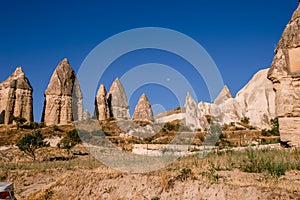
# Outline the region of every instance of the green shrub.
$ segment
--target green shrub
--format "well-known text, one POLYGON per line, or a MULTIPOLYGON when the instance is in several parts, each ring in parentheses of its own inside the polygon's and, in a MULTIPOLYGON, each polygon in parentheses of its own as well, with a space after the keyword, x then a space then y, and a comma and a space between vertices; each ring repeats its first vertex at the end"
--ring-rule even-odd
POLYGON ((184 181, 187 180, 191 175, 192 177, 193 173, 191 169, 189 168, 183 168, 181 171, 181 174, 177 177, 182 181, 184 181))
POLYGON ((178 131, 180 127, 180 124, 179 123, 175 124, 168 122, 164 124, 163 129, 163 130, 172 131, 178 131))
POLYGON ((250 118, 246 116, 245 117, 241 119, 241 122, 245 124, 249 124, 250 122, 250 118))
POLYGON ((279 126, 278 117, 277 117, 273 119, 271 119, 270 123, 271 121, 271 128, 272 126, 271 130, 262 130, 261 134, 264 136, 280 136, 279 130, 279 126))
POLYGON ((59 132, 64 132, 56 125, 54 125, 53 128, 53 130, 59 132))
POLYGON ((59 148, 66 149, 68 153, 70 153, 70 149, 71 149, 79 143, 81 142, 81 140, 76 129, 73 130, 68 132, 67 131, 67 136, 63 138, 57 146, 58 146, 59 148))

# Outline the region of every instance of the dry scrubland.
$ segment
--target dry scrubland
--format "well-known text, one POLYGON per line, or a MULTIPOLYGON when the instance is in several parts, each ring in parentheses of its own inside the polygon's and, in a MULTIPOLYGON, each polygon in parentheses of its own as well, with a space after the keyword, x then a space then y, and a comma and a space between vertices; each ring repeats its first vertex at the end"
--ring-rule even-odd
MULTIPOLYGON (((35 161, 16 148, 0 150, 0 181, 14 181, 16 189, 16 193, 19 199, 102 199, 300 199, 300 149, 283 149, 249 150, 238 152, 229 150, 224 152, 218 151, 213 152, 203 159, 199 158, 198 154, 178 159, 170 165, 158 171, 142 174, 133 174, 116 171, 105 166, 96 160, 79 144, 68 153, 65 149, 60 149, 56 147, 50 147, 42 148, 37 151, 37 160, 35 161)), ((278 138, 263 136, 260 131, 252 130, 237 130, 233 127, 225 127, 218 144, 222 148, 232 146, 249 146, 253 145, 252 141, 267 142, 265 143, 276 142, 278 138)), ((130 150, 133 143, 164 143, 170 140, 176 133, 178 121, 166 126, 151 140, 147 141, 131 138, 132 139, 117 138, 118 129, 112 121, 102 125, 108 137, 124 150, 130 150)), ((5 127, 0 127, 1 145, 16 144, 24 135, 33 131, 30 127, 24 127, 17 130, 16 126, 5 127)), ((48 138, 52 137, 61 138, 66 137, 66 132, 70 131, 75 128, 71 126, 39 128, 43 135, 48 138)), ((198 132, 193 142, 196 146, 200 144, 205 136, 203 132, 198 132)))

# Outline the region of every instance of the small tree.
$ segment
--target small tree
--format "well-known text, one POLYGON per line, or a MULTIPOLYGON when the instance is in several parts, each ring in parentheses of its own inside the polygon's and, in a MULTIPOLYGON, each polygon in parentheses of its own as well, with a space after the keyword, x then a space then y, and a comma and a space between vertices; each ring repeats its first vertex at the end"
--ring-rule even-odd
POLYGON ((20 126, 21 125, 23 125, 27 120, 25 118, 18 116, 20 117, 17 117, 13 116, 12 118, 13 119, 11 120, 15 122, 17 126, 17 130, 19 130, 20 126))
POLYGON ((39 130, 35 131, 31 134, 27 134, 21 139, 17 145, 20 150, 24 152, 29 156, 33 158, 34 161, 36 159, 36 155, 35 153, 37 149, 44 147, 50 146, 49 143, 43 142, 44 138, 39 130))

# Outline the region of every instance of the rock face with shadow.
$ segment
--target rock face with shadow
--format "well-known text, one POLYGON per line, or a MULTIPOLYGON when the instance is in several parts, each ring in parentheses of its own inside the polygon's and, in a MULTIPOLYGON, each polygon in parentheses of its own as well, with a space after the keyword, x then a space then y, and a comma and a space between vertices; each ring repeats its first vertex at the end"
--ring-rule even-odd
POLYGON ((275 56, 272 63, 271 67, 268 73, 268 78, 273 82, 276 93, 276 110, 279 120, 279 124, 281 139, 281 141, 286 142, 292 146, 300 146, 300 7, 299 5, 292 17, 290 21, 287 25, 284 31, 276 49, 275 50, 275 56))
POLYGON ((33 122, 33 101, 32 96, 33 90, 31 85, 29 81, 23 72, 21 67, 17 67, 14 73, 7 79, 0 83, 0 124, 12 124, 12 116, 25 118, 29 122, 33 122))
POLYGON ((146 95, 147 94, 142 94, 138 101, 138 102, 136 106, 133 114, 132 119, 135 122, 140 122, 151 123, 153 120, 153 114, 152 110, 151 105, 146 95))
POLYGON ((81 120, 83 116, 82 99, 82 95, 79 84, 74 71, 70 65, 67 59, 65 59, 59 63, 52 76, 49 84, 45 92, 45 98, 44 109, 43 113, 42 120, 47 126, 58 125, 64 125, 69 124, 74 121, 81 120))
POLYGON ((119 79, 120 78, 116 78, 114 82, 113 82, 107 95, 108 106, 110 111, 110 117, 111 117, 117 120, 128 120, 130 119, 129 108, 127 99, 124 88, 119 79))

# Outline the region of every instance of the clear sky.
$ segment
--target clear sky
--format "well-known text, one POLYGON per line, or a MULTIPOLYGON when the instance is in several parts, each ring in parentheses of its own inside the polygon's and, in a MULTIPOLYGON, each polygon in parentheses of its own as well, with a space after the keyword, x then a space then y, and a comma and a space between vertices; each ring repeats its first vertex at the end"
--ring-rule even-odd
MULTIPOLYGON (((259 69, 269 68, 274 55, 273 51, 280 38, 281 34, 298 4, 298 0, 254 0, 250 1, 232 0, 189 0, 185 1, 167 0, 161 0, 145 1, 141 0, 81 1, 64 1, 2 0, 0 4, 0 81, 6 79, 14 70, 18 66, 22 66, 34 89, 34 109, 35 121, 40 121, 42 112, 44 98, 43 94, 48 84, 53 71, 57 65, 63 58, 67 57, 76 72, 85 58, 93 48, 106 39, 120 32, 134 28, 143 27, 162 27, 172 29, 186 34, 201 44, 215 61, 222 75, 224 82, 234 95, 240 90, 259 69)), ((132 53, 115 61, 103 81, 108 89, 115 76, 121 76, 126 70, 121 66, 127 66, 127 71, 132 65, 162 60, 163 63, 176 67, 188 65, 168 52, 150 51, 132 53)), ((139 88, 129 99, 131 113, 141 92, 146 92, 152 104, 161 104, 168 110, 178 106, 171 93, 163 88, 155 85, 150 85, 139 88)), ((199 90, 196 91, 198 100, 211 101, 202 80, 192 77, 193 72, 181 70, 183 74, 190 75, 193 82, 199 85, 199 90)))

